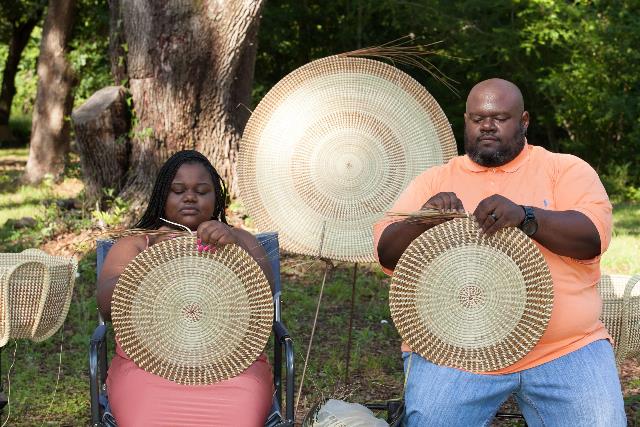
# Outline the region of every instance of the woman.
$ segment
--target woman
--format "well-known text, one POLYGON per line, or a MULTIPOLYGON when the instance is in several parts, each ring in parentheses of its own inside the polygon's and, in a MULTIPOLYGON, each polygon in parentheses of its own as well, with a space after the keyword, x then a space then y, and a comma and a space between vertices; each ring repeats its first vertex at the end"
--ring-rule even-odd
MULTIPOLYGON (((264 424, 272 399, 272 373, 265 354, 261 355, 248 369, 234 378, 206 386, 190 386, 178 384, 142 370, 125 354, 116 339, 116 351, 108 372, 107 383, 110 406, 119 426, 223 426, 232 424, 236 426, 260 426, 264 424)), ((137 227, 149 229, 174 229, 169 222, 182 225, 197 233, 200 249, 211 250, 226 244, 237 244, 244 248, 259 264, 271 280, 271 274, 266 255, 253 235, 243 230, 230 227, 225 218, 226 191, 220 177, 206 157, 195 151, 180 151, 169 158, 159 171, 148 207, 137 227)), ((104 318, 110 320, 112 294, 119 277, 129 262, 148 247, 166 238, 135 236, 122 238, 114 244, 107 256, 98 281, 98 306, 104 318)))

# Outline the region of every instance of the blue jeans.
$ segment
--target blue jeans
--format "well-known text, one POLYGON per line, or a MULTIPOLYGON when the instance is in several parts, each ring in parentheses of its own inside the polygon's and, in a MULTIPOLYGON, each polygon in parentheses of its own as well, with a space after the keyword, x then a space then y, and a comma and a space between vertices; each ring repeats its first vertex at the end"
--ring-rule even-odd
MULTIPOLYGON (((626 418, 620 384, 610 343, 605 340, 599 340, 564 356, 541 365, 517 373, 501 375, 482 375, 436 365, 413 353, 405 390, 405 403, 406 407, 405 426, 429 426, 464 427, 489 426, 502 403, 513 393, 529 426, 606 427, 626 426, 626 418)), ((405 375, 408 367, 410 353, 403 352, 405 375)))

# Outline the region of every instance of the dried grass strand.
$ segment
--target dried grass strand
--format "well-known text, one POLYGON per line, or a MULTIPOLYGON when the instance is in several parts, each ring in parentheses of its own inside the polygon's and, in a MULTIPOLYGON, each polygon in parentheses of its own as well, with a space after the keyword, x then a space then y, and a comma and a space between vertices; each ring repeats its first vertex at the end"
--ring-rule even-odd
POLYGON ((442 54, 437 50, 429 48, 442 43, 442 40, 426 44, 413 44, 414 38, 408 35, 377 46, 372 46, 343 53, 336 55, 343 57, 367 57, 390 61, 393 64, 401 64, 416 68, 426 72, 458 96, 460 96, 459 92, 454 85, 460 83, 442 72, 437 66, 426 58, 431 55, 436 55, 447 56, 442 54))
POLYGON ((445 212, 435 209, 423 209, 418 211, 406 212, 398 212, 390 211, 386 213, 386 216, 412 223, 419 223, 423 224, 438 223, 457 218, 470 218, 471 214, 467 212, 462 213, 458 212, 445 212))

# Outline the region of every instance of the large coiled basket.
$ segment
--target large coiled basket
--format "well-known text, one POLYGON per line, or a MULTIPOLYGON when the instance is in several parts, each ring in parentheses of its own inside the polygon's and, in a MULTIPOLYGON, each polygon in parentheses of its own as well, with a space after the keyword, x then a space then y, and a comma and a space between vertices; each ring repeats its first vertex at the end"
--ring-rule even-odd
POLYGON ((598 288, 603 300, 603 306, 601 318, 613 340, 617 363, 620 364, 625 358, 640 354, 640 275, 631 276, 621 275, 609 275, 603 274, 599 283, 598 288))
POLYGON ((49 255, 37 249, 28 249, 20 253, 0 253, 0 347, 5 345, 10 338, 27 338, 37 342, 47 339, 57 331, 64 321, 68 312, 77 270, 77 263, 76 259, 49 255))

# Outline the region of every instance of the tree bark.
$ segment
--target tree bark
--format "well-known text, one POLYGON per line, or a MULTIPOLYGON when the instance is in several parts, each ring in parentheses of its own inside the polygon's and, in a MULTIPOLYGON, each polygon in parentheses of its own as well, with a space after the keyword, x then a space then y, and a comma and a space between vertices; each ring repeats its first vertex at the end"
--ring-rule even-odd
POLYGON ((129 112, 126 103, 126 96, 124 86, 111 86, 102 89, 91 96, 84 104, 72 112, 72 119, 79 151, 87 201, 92 204, 103 199, 103 189, 110 188, 114 190, 114 194, 118 194, 122 187, 129 164, 130 145, 127 135, 129 128, 129 112))
POLYGON ((146 200, 154 181, 157 169, 170 154, 180 149, 196 149, 207 155, 222 177, 230 186, 232 194, 236 194, 235 165, 240 137, 248 117, 245 105, 249 105, 256 50, 255 43, 263 0, 218 0, 158 2, 151 0, 119 0, 124 37, 128 48, 126 62, 134 116, 131 167, 129 178, 123 191, 123 196, 134 203, 146 200))
POLYGON ((36 183, 42 180, 48 173, 59 179, 64 169, 64 161, 69 148, 69 135, 70 127, 68 117, 71 111, 73 100, 71 90, 75 82, 73 71, 66 58, 67 48, 71 33, 75 11, 75 0, 49 0, 47 15, 45 20, 37 70, 38 78, 38 86, 32 119, 32 127, 29 156, 24 177, 27 182, 36 183))
POLYGON ((9 121, 13 99, 16 93, 15 78, 23 51, 27 44, 34 27, 40 21, 43 9, 40 9, 35 12, 34 16, 24 21, 13 26, 6 59, 2 77, 2 85, 0 91, 0 141, 14 140, 14 138, 9 128, 9 121))

